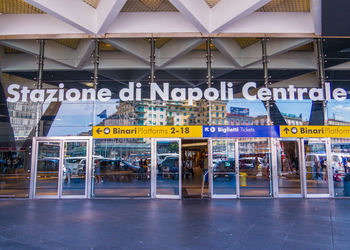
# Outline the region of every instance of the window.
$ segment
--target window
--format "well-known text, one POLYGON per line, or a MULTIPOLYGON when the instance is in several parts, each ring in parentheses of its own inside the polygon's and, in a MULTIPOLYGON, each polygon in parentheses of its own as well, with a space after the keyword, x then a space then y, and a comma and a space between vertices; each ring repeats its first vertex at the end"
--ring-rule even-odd
POLYGON ((153 117, 156 118, 156 114, 154 114, 153 117))
POLYGON ((222 117, 226 116, 224 115, 226 114, 222 113, 222 117))
POLYGON ((219 113, 217 111, 216 113, 216 117, 219 117, 219 113))
POLYGON ((153 115, 149 114, 149 118, 153 117, 151 116, 153 115))
POLYGON ((186 113, 184 113, 184 116, 186 116, 186 113))
POLYGON ((152 110, 151 106, 150 108, 149 106, 149 110, 152 110))
POLYGON ((151 120, 150 122, 149 120, 149 124, 152 124, 151 120))
POLYGON ((169 112, 169 116, 172 116, 172 112, 169 112))
POLYGON ((163 122, 160 122, 160 125, 163 125, 163 122))
POLYGON ((175 120, 178 122, 179 122, 179 119, 175 120))
POLYGON ((163 118, 163 115, 160 115, 160 118, 163 118))
POLYGON ((222 111, 226 110, 225 109, 224 105, 223 107, 222 105, 222 111))
POLYGON ((153 122, 153 125, 156 125, 156 122, 153 122))
POLYGON ((152 109, 155 111, 158 109, 155 107, 152 109))
POLYGON ((218 124, 218 119, 216 119, 216 124, 218 124))
POLYGON ((219 110, 219 108, 220 107, 216 106, 216 110, 219 110))
POLYGON ((164 111, 164 109, 162 108, 160 108, 160 111, 164 111))

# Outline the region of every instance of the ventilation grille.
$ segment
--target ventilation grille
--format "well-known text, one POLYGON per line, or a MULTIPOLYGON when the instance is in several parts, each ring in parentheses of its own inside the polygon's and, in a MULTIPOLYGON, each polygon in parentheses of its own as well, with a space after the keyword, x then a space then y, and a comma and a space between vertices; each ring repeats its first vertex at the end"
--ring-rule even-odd
POLYGON ((45 12, 29 4, 22 0, 0 0, 0 13, 7 14, 45 14, 45 12))
POLYGON ((310 0, 273 0, 258 10, 256 11, 261 12, 310 12, 310 0))
POLYGON ((248 47, 253 44, 257 43, 260 40, 257 38, 236 38, 236 40, 239 45, 242 49, 248 47))
POLYGON ((221 1, 219 0, 205 0, 207 4, 208 4, 210 8, 212 8, 219 2, 221 1))
POLYGON ((56 39, 58 40, 53 40, 56 42, 60 44, 70 48, 75 49, 77 48, 80 41, 79 39, 56 39))
POLYGON ((101 0, 85 0, 83 1, 92 7, 96 9, 100 1, 101 0))
POLYGON ((122 10, 122 12, 177 12, 178 10, 167 0, 128 0, 124 6, 122 10))

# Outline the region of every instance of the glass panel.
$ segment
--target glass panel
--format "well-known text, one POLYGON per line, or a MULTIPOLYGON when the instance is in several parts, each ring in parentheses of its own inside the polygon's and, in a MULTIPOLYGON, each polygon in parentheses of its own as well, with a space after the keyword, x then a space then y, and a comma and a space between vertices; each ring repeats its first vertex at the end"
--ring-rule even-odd
POLYGON ((239 144, 239 168, 240 190, 240 196, 261 197, 271 196, 270 183, 270 147, 267 139, 261 138, 249 138, 245 139, 240 139, 239 144))
POLYGON ((328 186, 327 169, 327 165, 326 146, 324 142, 308 141, 304 142, 305 151, 306 183, 306 189, 307 194, 328 194, 329 192, 328 186))
POLYGON ((145 197, 150 196, 151 149, 150 139, 110 139, 108 140, 94 140, 94 153, 93 157, 94 163, 94 196, 99 197, 145 197))
POLYGON ((228 140, 214 140, 212 147, 213 147, 212 154, 213 160, 212 158, 213 168, 213 194, 216 195, 225 194, 225 195, 229 194, 233 195, 236 194, 236 185, 235 162, 235 142, 228 140))
POLYGON ((336 197, 341 197, 350 196, 350 139, 344 138, 333 138, 331 142, 331 148, 332 166, 333 176, 334 188, 334 192, 336 197))
POLYGON ((62 195, 85 195, 86 176, 87 144, 86 142, 64 142, 64 164, 62 174, 62 195))
POLYGON ((24 148, 26 147, 19 148, 13 147, 15 148, 3 148, 0 152, 0 197, 14 197, 23 198, 29 196, 30 176, 30 155, 27 151, 30 147, 24 148))
POLYGON ((157 141, 156 146, 157 174, 156 193, 160 195, 179 195, 179 141, 157 141), (165 158, 162 157, 165 156, 165 158))
POLYGON ((301 186, 300 175, 298 151, 298 146, 297 142, 293 141, 279 141, 277 145, 277 159, 278 165, 277 163, 278 186, 279 194, 301 194, 301 186))
POLYGON ((58 180, 59 164, 60 146, 60 142, 39 142, 38 145, 37 166, 36 181, 36 196, 50 195, 54 196, 58 195, 58 180))

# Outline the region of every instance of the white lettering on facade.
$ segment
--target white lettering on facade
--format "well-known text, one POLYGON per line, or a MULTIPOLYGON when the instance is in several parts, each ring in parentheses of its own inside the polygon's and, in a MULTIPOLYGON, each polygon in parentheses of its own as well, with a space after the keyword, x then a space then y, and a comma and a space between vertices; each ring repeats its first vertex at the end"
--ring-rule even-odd
MULTIPOLYGON (((29 89, 28 87, 15 84, 9 85, 7 91, 8 93, 7 102, 43 102, 47 103, 51 102, 64 101, 75 102, 80 100, 84 101, 91 100, 97 100, 105 102, 111 99, 112 95, 111 89, 103 88, 97 91, 94 88, 82 89, 73 88, 69 89, 64 89, 64 84, 60 83, 57 89, 29 89)), ((242 94, 244 98, 251 101, 258 100, 264 101, 275 100, 304 100, 304 97, 314 101, 321 101, 333 99, 337 101, 343 101, 347 99, 347 93, 345 89, 341 88, 337 88, 331 91, 331 86, 329 82, 325 83, 325 88, 297 88, 293 85, 289 85, 286 89, 281 87, 277 88, 258 87, 256 82, 246 82, 242 88, 242 94)), ((174 88, 170 91, 169 83, 163 83, 162 89, 157 83, 151 83, 149 99, 152 100, 160 99, 164 101, 174 100, 175 101, 184 101, 188 100, 189 105, 204 98, 209 101, 213 101, 220 100, 224 101, 229 100, 234 100, 233 86, 233 82, 227 82, 221 81, 219 89, 213 87, 202 89, 197 87, 191 88, 174 88)), ((119 92, 119 99, 122 101, 141 101, 143 97, 141 90, 142 85, 139 81, 138 83, 130 82, 127 88, 122 88, 119 92)))

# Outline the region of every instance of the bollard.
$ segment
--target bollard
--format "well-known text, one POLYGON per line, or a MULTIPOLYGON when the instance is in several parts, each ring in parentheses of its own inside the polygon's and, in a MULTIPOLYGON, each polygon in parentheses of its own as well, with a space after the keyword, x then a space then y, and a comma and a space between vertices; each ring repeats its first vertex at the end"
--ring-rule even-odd
POLYGON ((245 173, 241 173, 239 177, 240 177, 240 186, 242 187, 246 187, 247 185, 247 174, 245 173))

